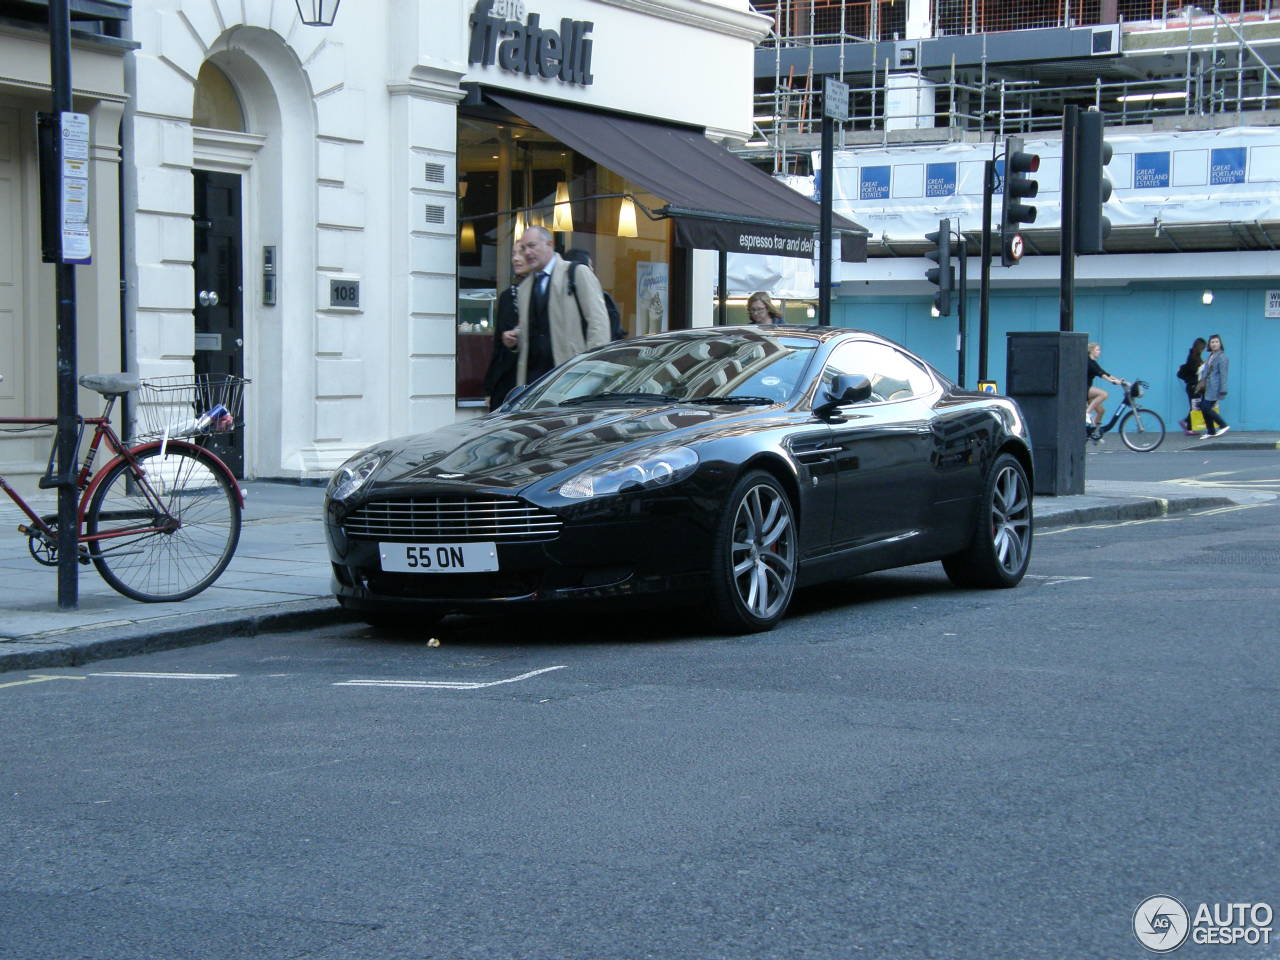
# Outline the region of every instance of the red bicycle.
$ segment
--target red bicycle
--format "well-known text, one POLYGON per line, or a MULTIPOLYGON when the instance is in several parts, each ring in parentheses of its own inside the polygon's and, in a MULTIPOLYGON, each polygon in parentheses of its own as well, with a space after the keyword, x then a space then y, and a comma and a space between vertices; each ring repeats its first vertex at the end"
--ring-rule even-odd
MULTIPOLYGON (((79 496, 77 508, 78 562, 94 565, 104 580, 122 595, 143 602, 178 601, 194 596, 215 582, 232 559, 240 534, 244 495, 229 467, 200 443, 211 434, 227 432, 238 426, 246 379, 212 374, 142 380, 131 374, 82 375, 79 384, 104 396, 105 408, 100 417, 82 418, 77 451, 86 425, 93 427, 92 440, 73 472, 79 496), (138 391, 138 410, 143 429, 130 445, 122 442, 109 420, 119 398, 138 391), (104 444, 110 460, 95 473, 93 464, 104 444)), ((29 519, 17 529, 27 537, 31 557, 48 567, 58 564, 58 514, 40 516, 0 475, 0 487, 29 519)), ((56 426, 56 418, 0 418, 0 431, 21 432, 56 426)), ((56 436, 41 488, 55 487, 56 436)))

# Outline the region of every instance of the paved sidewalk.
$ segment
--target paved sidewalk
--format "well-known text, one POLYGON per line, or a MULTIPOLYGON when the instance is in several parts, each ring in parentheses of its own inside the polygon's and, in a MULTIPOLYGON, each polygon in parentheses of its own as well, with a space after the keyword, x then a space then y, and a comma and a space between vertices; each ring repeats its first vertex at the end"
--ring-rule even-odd
MULTIPOLYGON (((144 604, 125 599, 105 584, 92 567, 80 567, 78 609, 61 611, 57 605, 57 570, 39 565, 27 554, 26 542, 14 529, 24 518, 6 498, 0 497, 0 671, 74 665, 95 660, 273 630, 298 629, 353 618, 338 608, 329 592, 329 569, 321 519, 322 487, 258 481, 245 483, 246 507, 241 539, 234 560, 216 584, 192 599, 172 604, 144 604)), ((1035 498, 1036 528, 1136 519, 1270 499, 1272 494, 1182 484, 1087 480, 1085 495, 1035 498)), ((1206 442, 1171 434, 1161 451, 1195 448, 1280 450, 1280 434, 1233 434, 1206 442)), ((42 514, 57 510, 53 496, 28 501, 42 514)), ((1108 436, 1108 449, 1120 439, 1108 436)))

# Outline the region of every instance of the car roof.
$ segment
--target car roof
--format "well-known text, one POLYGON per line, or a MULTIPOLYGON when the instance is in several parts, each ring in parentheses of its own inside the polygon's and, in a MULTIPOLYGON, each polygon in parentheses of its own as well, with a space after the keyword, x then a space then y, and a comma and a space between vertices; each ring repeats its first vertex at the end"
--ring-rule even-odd
POLYGON ((852 328, 781 324, 754 325, 739 324, 733 325, 694 328, 665 331, 649 336, 668 336, 694 339, 719 337, 729 334, 753 333, 757 335, 797 337, 814 340, 819 343, 824 343, 848 334, 856 334, 860 337, 886 343, 893 343, 880 335, 872 332, 852 328))

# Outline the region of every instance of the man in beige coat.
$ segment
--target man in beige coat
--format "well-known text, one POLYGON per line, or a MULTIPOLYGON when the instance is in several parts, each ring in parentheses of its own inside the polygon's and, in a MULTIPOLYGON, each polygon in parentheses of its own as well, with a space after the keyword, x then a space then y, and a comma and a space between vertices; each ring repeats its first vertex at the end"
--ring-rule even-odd
POLYGON ((601 285, 589 267, 578 265, 574 273, 576 295, 569 291, 569 264, 555 252, 553 235, 543 227, 535 226, 527 229, 519 239, 518 247, 530 269, 516 291, 519 327, 503 334, 503 342, 510 348, 519 350, 516 383, 522 385, 533 381, 549 370, 583 351, 610 342, 610 327, 601 285))

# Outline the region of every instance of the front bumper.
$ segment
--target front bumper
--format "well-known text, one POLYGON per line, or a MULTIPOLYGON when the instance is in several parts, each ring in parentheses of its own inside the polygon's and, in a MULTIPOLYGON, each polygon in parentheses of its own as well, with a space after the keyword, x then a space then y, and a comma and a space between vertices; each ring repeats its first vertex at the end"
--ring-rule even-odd
POLYGON ((470 573, 399 573, 382 571, 378 540, 346 536, 342 523, 345 510, 326 509, 326 531, 332 570, 331 585, 336 598, 347 609, 384 613, 430 608, 440 611, 479 611, 535 605, 619 600, 667 595, 695 594, 706 587, 715 514, 714 505, 693 497, 640 493, 571 505, 554 511, 564 521, 556 536, 534 542, 497 542, 498 571, 470 573))

